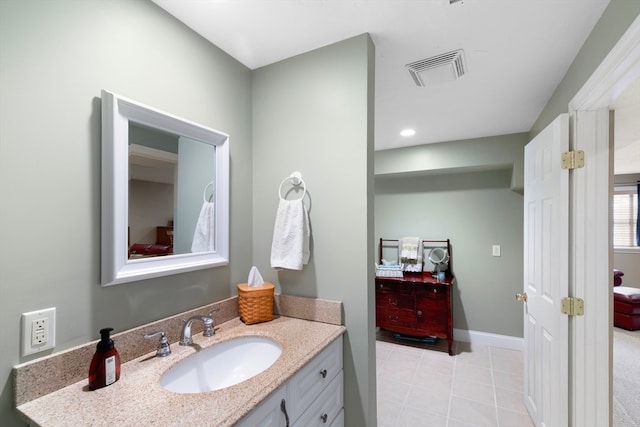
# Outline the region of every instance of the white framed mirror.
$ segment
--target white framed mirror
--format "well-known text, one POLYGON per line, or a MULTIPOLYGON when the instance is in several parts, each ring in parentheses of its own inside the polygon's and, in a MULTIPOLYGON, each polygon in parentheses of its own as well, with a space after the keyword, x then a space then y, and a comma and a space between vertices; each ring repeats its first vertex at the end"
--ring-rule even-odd
POLYGON ((103 90, 102 95, 102 232, 101 285, 107 286, 201 269, 227 265, 229 261, 229 135, 103 90))

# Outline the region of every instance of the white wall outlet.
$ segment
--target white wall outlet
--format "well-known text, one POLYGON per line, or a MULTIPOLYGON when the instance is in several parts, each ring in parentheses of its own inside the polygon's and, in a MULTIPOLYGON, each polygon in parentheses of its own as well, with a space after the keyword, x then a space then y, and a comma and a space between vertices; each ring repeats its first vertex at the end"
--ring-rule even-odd
POLYGON ((24 356, 50 349, 55 348, 56 307, 39 310, 22 314, 22 355, 24 356))
POLYGON ((496 257, 500 257, 501 255, 501 246, 499 245, 493 245, 492 248, 492 256, 496 257))

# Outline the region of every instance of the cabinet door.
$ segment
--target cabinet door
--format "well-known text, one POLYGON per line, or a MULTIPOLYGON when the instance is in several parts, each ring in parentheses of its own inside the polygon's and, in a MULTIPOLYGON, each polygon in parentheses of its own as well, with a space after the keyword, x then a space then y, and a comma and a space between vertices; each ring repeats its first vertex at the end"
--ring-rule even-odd
POLYGON ((331 424, 331 426, 329 427, 344 427, 344 410, 342 409, 331 424))
POLYGON ((450 300, 448 297, 448 289, 444 287, 429 287, 417 294, 416 310, 417 324, 417 329, 426 332, 430 335, 444 337, 448 336, 450 317, 450 300))
POLYGON ((239 421, 235 426, 238 427, 281 427, 286 425, 286 421, 284 413, 281 410, 281 402, 286 396, 286 392, 285 387, 280 387, 262 402, 246 416, 239 421))

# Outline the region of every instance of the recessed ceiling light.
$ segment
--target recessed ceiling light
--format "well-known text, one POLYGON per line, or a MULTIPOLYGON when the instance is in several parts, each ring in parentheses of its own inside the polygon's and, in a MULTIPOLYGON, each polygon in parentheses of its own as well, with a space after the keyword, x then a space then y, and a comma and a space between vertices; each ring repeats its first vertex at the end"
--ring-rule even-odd
POLYGON ((413 129, 405 129, 400 132, 400 134, 401 136, 408 137, 412 136, 416 134, 416 131, 413 129))

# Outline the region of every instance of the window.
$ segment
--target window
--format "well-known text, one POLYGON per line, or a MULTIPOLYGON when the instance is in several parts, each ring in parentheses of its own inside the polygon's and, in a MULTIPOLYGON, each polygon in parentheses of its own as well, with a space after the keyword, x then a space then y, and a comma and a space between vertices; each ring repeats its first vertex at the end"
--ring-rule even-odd
POLYGON ((613 246, 626 248, 633 247, 638 247, 638 243, 636 239, 638 211, 638 198, 637 187, 633 186, 616 186, 614 190, 613 205, 613 246))

